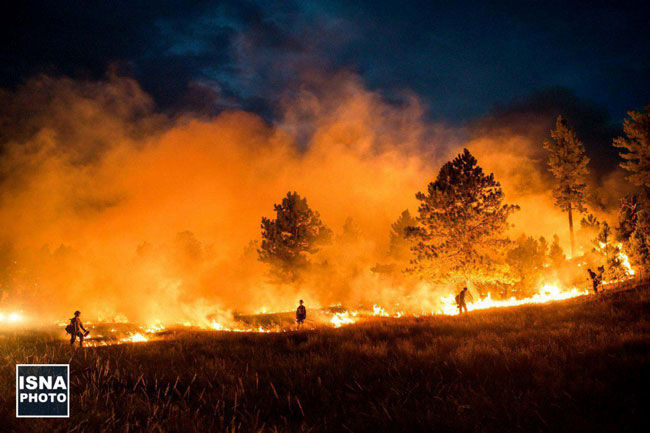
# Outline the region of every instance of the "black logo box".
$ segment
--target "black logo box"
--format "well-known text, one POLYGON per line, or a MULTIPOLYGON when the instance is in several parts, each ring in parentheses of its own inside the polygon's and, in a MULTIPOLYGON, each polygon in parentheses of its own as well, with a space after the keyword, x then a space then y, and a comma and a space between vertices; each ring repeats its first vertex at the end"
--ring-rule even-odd
POLYGON ((16 418, 67 418, 70 414, 70 385, 69 364, 16 364, 16 418), (53 377, 53 384, 56 377, 63 377, 66 385, 65 393, 66 397, 65 402, 61 403, 57 401, 52 402, 48 401, 44 403, 40 402, 34 402, 20 401, 20 396, 21 392, 26 392, 33 395, 46 394, 54 392, 62 394, 61 390, 38 389, 32 390, 21 390, 19 384, 20 376, 25 378, 28 376, 37 376, 35 377, 49 376, 53 377))

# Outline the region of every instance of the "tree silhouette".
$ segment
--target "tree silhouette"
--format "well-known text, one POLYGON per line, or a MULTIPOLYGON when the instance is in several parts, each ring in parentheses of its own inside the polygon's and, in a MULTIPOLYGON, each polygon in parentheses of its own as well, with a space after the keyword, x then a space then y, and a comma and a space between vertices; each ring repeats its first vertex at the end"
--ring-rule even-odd
POLYGON ((647 197, 640 197, 633 195, 622 200, 618 216, 618 224, 616 228, 616 234, 617 240, 621 241, 625 250, 628 255, 633 267, 643 272, 647 272, 650 262, 650 214, 646 208, 648 200, 647 197))
POLYGON ((301 198, 296 192, 289 192, 280 204, 275 204, 274 209, 276 213, 276 219, 263 217, 261 225, 262 231, 262 241, 258 252, 259 260, 271 265, 272 274, 284 281, 293 282, 299 278, 300 273, 308 268, 311 263, 309 257, 318 251, 318 246, 331 238, 331 232, 321 221, 318 213, 310 209, 305 198, 301 198))
POLYGON ((494 178, 493 174, 485 175, 474 157, 467 149, 442 167, 435 181, 429 184, 426 193, 420 192, 415 196, 420 202, 417 219, 417 225, 408 229, 415 242, 412 248, 414 255, 411 267, 406 270, 430 281, 443 282, 494 282, 507 273, 502 259, 509 241, 505 237, 505 232, 508 227, 507 219, 512 212, 519 208, 515 205, 503 204, 504 195, 500 185, 494 178))
POLYGON ((548 166, 558 182, 553 191, 556 206, 568 213, 571 247, 571 254, 574 255, 575 247, 573 224, 573 211, 582 213, 586 210, 584 205, 587 186, 586 181, 588 174, 588 168, 589 158, 585 155, 584 146, 578 139, 574 130, 569 127, 566 121, 562 116, 558 116, 555 130, 551 131, 552 140, 544 142, 544 147, 549 153, 548 166))
POLYGON ((592 253, 597 262, 596 266, 603 266, 604 270, 604 281, 617 281, 626 277, 627 275, 620 256, 621 252, 620 244, 615 241, 612 230, 606 221, 602 221, 597 223, 598 232, 592 242, 593 246, 592 253))
POLYGON ((543 237, 536 239, 523 234, 514 241, 514 247, 508 251, 507 258, 511 273, 513 274, 515 283, 512 294, 520 296, 530 296, 536 292, 542 279, 542 276, 547 259, 547 245, 546 241, 543 237))
POLYGON ((628 180, 635 185, 650 188, 650 104, 645 107, 645 112, 640 112, 632 110, 628 112, 629 119, 624 120, 624 131, 625 137, 619 137, 614 140, 614 146, 627 150, 625 152, 620 152, 620 156, 625 160, 620 166, 629 172, 628 180))
POLYGON ((566 258, 562 249, 559 243, 559 236, 555 233, 553 237, 553 242, 549 249, 548 257, 552 265, 555 269, 559 269, 565 262, 566 258))
POLYGON ((410 252, 411 243, 408 238, 408 228, 416 225, 417 221, 416 218, 412 217, 408 209, 403 211, 395 222, 391 225, 389 245, 388 255, 396 260, 409 258, 410 252))

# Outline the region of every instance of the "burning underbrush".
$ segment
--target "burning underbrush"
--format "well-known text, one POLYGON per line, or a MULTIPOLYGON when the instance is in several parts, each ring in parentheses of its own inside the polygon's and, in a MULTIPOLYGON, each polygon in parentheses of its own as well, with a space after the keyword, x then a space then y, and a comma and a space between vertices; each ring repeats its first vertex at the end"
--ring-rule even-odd
MULTIPOLYGON (((293 312, 279 312, 270 314, 236 315, 229 319, 210 317, 200 323, 189 323, 164 324, 158 321, 148 325, 138 325, 126 322, 109 322, 87 323, 86 326, 90 332, 84 342, 85 346, 92 347, 131 343, 140 343, 177 338, 188 333, 212 333, 216 332, 239 333, 279 333, 297 331, 293 312)), ((339 305, 310 310, 308 319, 303 329, 336 328, 383 318, 409 318, 441 315, 450 316, 460 314, 453 293, 440 298, 440 308, 436 311, 410 312, 378 305, 360 306, 354 309, 339 305)), ((494 299, 490 295, 467 302, 467 311, 474 311, 562 301, 589 295, 590 291, 585 288, 577 288, 563 289, 558 285, 546 283, 542 286, 536 294, 527 298, 494 299)), ((623 283, 603 285, 603 290, 613 290, 619 288, 623 283)), ((20 316, 15 312, 12 320, 17 321, 20 316)), ((64 328, 65 322, 58 325, 64 328)))
MULTIPOLYGON (((205 305, 193 309, 188 305, 181 305, 182 309, 192 320, 171 320, 153 319, 143 324, 131 321, 122 314, 84 318, 85 327, 89 331, 84 340, 84 346, 93 347, 132 343, 139 343, 178 338, 189 333, 284 333, 298 330, 293 311, 267 313, 264 307, 261 313, 244 315, 212 308, 205 305)), ((302 329, 340 328, 345 326, 384 318, 421 317, 441 315, 450 316, 460 314, 460 306, 456 296, 457 288, 435 287, 423 284, 411 295, 389 304, 361 303, 354 306, 341 304, 325 306, 308 305, 308 315, 302 329)), ((466 305, 468 312, 568 300, 589 295, 592 290, 590 281, 585 279, 575 285, 568 286, 560 282, 541 282, 536 292, 528 296, 495 296, 489 292, 482 296, 478 295, 478 288, 470 290, 466 305)), ((37 315, 20 310, 0 310, 0 325, 17 329, 21 328, 52 327, 39 319, 37 315)), ((601 281, 600 290, 613 290, 634 282, 635 272, 630 266, 626 256, 620 252, 624 266, 624 275, 616 281, 601 281)), ((55 325, 63 338, 67 321, 60 321, 55 325)), ((581 259, 574 262, 580 269, 588 264, 581 259)))

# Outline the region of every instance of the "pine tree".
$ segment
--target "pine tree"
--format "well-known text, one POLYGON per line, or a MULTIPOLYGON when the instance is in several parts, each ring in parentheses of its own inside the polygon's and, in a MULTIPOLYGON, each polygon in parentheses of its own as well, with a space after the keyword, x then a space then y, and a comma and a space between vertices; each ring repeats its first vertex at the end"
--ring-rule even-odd
POLYGON ((621 200, 618 217, 618 224, 616 228, 616 233, 618 241, 626 242, 629 240, 636 228, 636 224, 638 219, 638 216, 642 208, 638 195, 631 195, 621 200))
POLYGON ((530 296, 536 292, 541 281, 547 254, 547 245, 546 241, 543 237, 538 240, 532 237, 528 237, 522 234, 514 243, 514 247, 507 254, 507 262, 514 277, 515 285, 513 294, 521 296, 530 296))
POLYGON ((606 221, 602 221, 599 225, 600 227, 600 231, 594 240, 594 252, 601 256, 604 262, 605 273, 604 277, 606 281, 617 281, 623 279, 627 275, 620 258, 621 249, 614 239, 609 225, 606 221))
POLYGON ((331 232, 321 221, 318 213, 310 209, 305 198, 301 198, 296 192, 288 192, 281 204, 273 205, 276 215, 275 219, 263 217, 261 226, 262 230, 262 241, 258 252, 259 260, 271 265, 272 273, 283 281, 292 282, 297 280, 301 272, 307 269, 311 263, 309 257, 319 251, 318 246, 331 239, 331 232))
POLYGON ((493 174, 485 175, 474 157, 466 148, 462 153, 442 167, 435 181, 428 185, 427 193, 420 192, 415 196, 420 202, 417 219, 417 225, 408 229, 409 234, 414 240, 412 266, 406 270, 432 282, 494 282, 505 276, 506 270, 503 260, 508 242, 505 232, 509 226, 507 220, 510 214, 519 207, 503 203, 504 195, 500 185, 494 178, 493 174))
POLYGON ((618 218, 618 224, 616 228, 616 235, 618 240, 622 242, 625 251, 628 255, 634 269, 645 271, 650 267, 650 215, 644 206, 648 199, 640 199, 635 195, 622 200, 618 218))
POLYGON ((342 233, 338 236, 338 240, 341 242, 349 243, 358 241, 361 237, 361 228, 357 222, 351 217, 347 217, 342 228, 342 233))
POLYGON ((624 120, 624 132, 626 137, 619 137, 614 140, 613 145, 627 151, 619 154, 625 160, 620 166, 629 172, 628 180, 635 185, 650 188, 650 104, 645 107, 645 112, 640 112, 632 110, 628 112, 629 119, 624 120))
POLYGON ((575 251, 575 246, 573 226, 573 211, 582 213, 586 210, 584 205, 587 186, 586 179, 589 173, 587 167, 589 160, 585 153, 584 146, 578 139, 574 130, 569 127, 566 121, 562 116, 558 116, 555 130, 551 131, 552 141, 544 141, 544 147, 549 153, 548 166, 558 182, 553 191, 556 206, 568 213, 572 257, 575 251))
POLYGON ((559 269, 565 262, 566 258, 561 247, 559 243, 559 237, 556 233, 553 237, 553 242, 549 250, 548 256, 551 263, 555 269, 559 269))
POLYGON ((416 225, 417 221, 410 213, 408 209, 403 211, 395 222, 391 225, 389 245, 388 255, 396 260, 405 259, 410 255, 410 249, 411 243, 408 238, 408 228, 416 225))
POLYGON ((591 213, 587 215, 587 218, 583 217, 581 221, 581 227, 584 229, 592 231, 596 231, 600 230, 600 223, 597 218, 592 214, 591 213))

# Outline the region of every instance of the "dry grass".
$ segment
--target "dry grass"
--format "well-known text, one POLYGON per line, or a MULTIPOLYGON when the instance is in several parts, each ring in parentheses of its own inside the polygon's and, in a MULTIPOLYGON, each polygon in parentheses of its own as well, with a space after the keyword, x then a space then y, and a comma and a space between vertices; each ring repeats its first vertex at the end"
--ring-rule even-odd
POLYGON ((599 431, 648 431, 650 416, 647 411, 650 355, 649 292, 645 289, 594 299, 476 313, 464 318, 387 319, 341 329, 266 335, 249 334, 193 333, 176 340, 71 351, 68 345, 47 334, 9 335, 0 338, 1 365, 0 430, 36 432, 75 431, 110 432, 301 431, 454 431, 599 431), (72 399, 70 420, 15 419, 15 363, 67 363, 71 364, 72 399))

